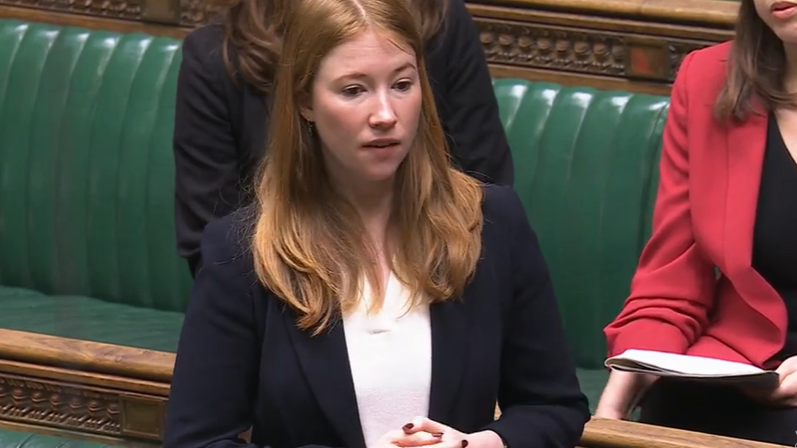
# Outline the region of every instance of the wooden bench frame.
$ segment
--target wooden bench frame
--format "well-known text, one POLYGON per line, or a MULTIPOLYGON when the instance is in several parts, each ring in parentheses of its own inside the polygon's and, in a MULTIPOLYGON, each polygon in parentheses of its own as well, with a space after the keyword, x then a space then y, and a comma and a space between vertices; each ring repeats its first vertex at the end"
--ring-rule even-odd
POLYGON ((175 358, 174 354, 10 330, 0 329, 0 427, 60 435, 65 432, 100 442, 129 445, 136 440, 142 444, 159 444, 162 432, 171 376, 175 358))
MULTIPOLYGON (((147 447, 160 444, 163 427, 175 354, 0 329, 0 427, 34 432, 73 436, 105 443, 147 447)), ((594 418, 585 428, 580 448, 767 448, 773 445, 688 432, 630 422, 594 418)))

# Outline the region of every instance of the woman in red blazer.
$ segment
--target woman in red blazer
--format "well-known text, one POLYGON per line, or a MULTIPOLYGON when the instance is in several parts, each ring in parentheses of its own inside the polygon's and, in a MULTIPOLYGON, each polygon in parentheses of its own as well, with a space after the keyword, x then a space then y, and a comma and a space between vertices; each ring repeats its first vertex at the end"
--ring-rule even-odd
POLYGON ((631 286, 631 293, 618 317, 605 328, 610 357, 634 348, 710 357, 778 369, 781 384, 773 390, 755 392, 613 371, 596 410, 597 417, 625 418, 636 402, 640 402, 642 422, 736 437, 794 445, 797 441, 797 252, 797 114, 792 94, 797 92, 797 0, 741 0, 735 40, 693 52, 684 59, 674 84, 660 167, 660 179, 651 238, 643 252, 631 286))

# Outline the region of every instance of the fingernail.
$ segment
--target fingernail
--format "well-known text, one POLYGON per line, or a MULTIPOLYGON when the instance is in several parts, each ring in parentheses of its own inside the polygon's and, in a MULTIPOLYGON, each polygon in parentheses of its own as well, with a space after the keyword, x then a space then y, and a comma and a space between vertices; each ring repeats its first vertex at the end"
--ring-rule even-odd
POLYGON ((405 430, 409 430, 413 428, 414 427, 413 423, 407 423, 407 424, 403 426, 404 431, 405 430))
POLYGON ((444 435, 443 434, 442 432, 435 432, 437 433, 432 433, 432 436, 436 438, 440 438, 444 435))
POLYGON ((462 440, 461 444, 462 448, 466 448, 468 445, 468 441, 466 440, 462 440))

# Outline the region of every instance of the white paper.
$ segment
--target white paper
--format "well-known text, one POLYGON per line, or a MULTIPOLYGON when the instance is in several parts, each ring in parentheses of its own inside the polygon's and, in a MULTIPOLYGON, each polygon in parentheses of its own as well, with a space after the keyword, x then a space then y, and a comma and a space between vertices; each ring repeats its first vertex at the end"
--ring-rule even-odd
POLYGON ((621 354, 607 359, 604 364, 610 368, 617 370, 651 374, 658 376, 665 376, 689 379, 714 379, 734 383, 748 383, 765 387, 771 387, 778 384, 778 374, 773 371, 767 371, 751 365, 728 361, 696 356, 644 350, 627 350, 621 354))

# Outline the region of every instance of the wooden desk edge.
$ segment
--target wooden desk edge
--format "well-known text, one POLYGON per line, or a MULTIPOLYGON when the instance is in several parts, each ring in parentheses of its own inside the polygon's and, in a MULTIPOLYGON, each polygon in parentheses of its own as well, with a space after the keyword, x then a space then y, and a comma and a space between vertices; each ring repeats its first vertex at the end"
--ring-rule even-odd
POLYGON ((95 373, 116 375, 128 378, 166 383, 170 382, 176 354, 164 352, 82 340, 72 339, 14 330, 0 329, 0 359, 23 362, 40 365, 72 369, 95 373))

